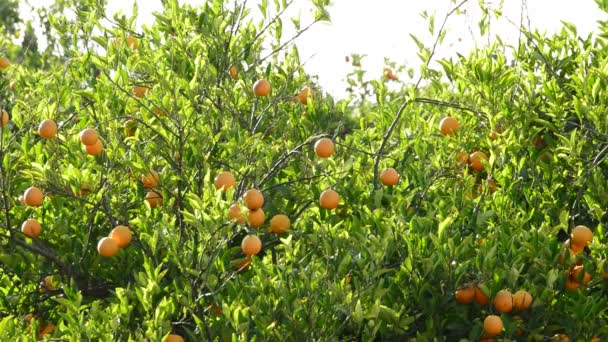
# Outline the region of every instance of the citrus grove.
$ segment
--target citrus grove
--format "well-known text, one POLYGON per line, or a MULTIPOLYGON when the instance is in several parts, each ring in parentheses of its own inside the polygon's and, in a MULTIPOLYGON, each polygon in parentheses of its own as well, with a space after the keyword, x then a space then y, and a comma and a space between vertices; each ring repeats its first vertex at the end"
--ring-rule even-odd
MULTIPOLYGON (((506 46, 500 39, 448 60, 434 57, 446 33, 429 19, 429 29, 437 41, 424 42, 412 37, 423 64, 417 71, 390 63, 373 80, 365 80, 364 58, 352 54, 352 72, 347 76, 349 99, 336 100, 305 73, 293 41, 315 23, 329 20, 327 0, 313 0, 310 21, 282 15, 292 2, 260 2, 261 19, 254 19, 244 1, 209 1, 197 8, 168 1, 151 26, 135 27, 135 15, 109 17, 97 1, 67 1, 47 20, 53 45, 43 52, 16 45, 10 31, 2 32, 0 67, 0 341, 47 339, 120 341, 285 340, 353 341, 358 340, 435 341, 593 341, 608 340, 608 254, 606 230, 608 219, 608 76, 607 22, 600 23, 597 34, 581 38, 570 23, 554 36, 524 30, 517 46, 506 46), (295 27, 294 36, 283 36, 284 22, 295 27)), ((484 15, 478 26, 482 35, 489 31, 492 12, 480 3, 484 15)), ((459 14, 457 2, 444 20, 459 14)))

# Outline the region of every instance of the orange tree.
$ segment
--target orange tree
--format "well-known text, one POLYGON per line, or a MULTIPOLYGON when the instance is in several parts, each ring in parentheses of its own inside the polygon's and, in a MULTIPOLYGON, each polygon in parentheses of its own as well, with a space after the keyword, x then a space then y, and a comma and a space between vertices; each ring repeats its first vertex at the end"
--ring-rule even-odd
MULTIPOLYGON (((57 13, 49 21, 62 47, 43 63, 26 63, 13 52, 2 72, 2 107, 8 120, 2 124, 0 179, 0 271, 0 338, 7 341, 19 336, 106 340, 300 340, 439 339, 443 340, 493 338, 542 340, 559 334, 582 340, 608 336, 606 243, 608 150, 604 70, 608 60, 603 38, 579 38, 571 25, 551 37, 523 30, 521 42, 513 49, 499 41, 453 60, 434 60, 434 54, 446 31, 429 26, 438 39, 430 45, 415 38, 423 64, 409 79, 393 74, 405 70, 390 63, 383 77, 363 83, 363 71, 356 68, 349 77, 350 100, 335 102, 306 75, 291 42, 316 22, 327 19, 327 1, 313 0, 314 17, 305 25, 293 18, 295 37, 282 38, 283 13, 292 2, 261 3, 262 20, 251 20, 245 3, 216 0, 194 9, 168 0, 151 27, 134 27, 135 16, 106 18, 104 9, 92 1, 74 4, 74 20, 57 13)), ((488 27, 488 10, 483 7, 482 32, 488 27)), ((445 16, 447 21, 466 0, 445 16)))

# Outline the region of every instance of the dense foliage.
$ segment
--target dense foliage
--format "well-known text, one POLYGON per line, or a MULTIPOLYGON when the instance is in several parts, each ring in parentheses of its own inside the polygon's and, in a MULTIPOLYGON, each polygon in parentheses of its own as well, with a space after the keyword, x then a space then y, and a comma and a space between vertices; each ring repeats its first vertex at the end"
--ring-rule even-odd
MULTIPOLYGON (((608 338, 608 278, 606 225, 608 221, 608 93, 608 22, 601 23, 598 34, 581 38, 569 23, 555 36, 523 30, 518 46, 508 46, 499 40, 452 59, 434 60, 435 46, 440 46, 446 31, 429 25, 438 42, 423 42, 414 37, 423 66, 400 79, 388 69, 382 78, 365 82, 359 56, 354 56, 347 100, 335 101, 305 73, 292 42, 312 24, 328 19, 326 0, 312 0, 314 16, 308 24, 292 18, 296 36, 283 38, 283 12, 293 1, 261 2, 261 21, 250 19, 251 9, 241 2, 210 1, 197 9, 168 0, 151 27, 134 27, 135 16, 107 18, 102 4, 57 2, 77 14, 72 19, 60 11, 47 18, 52 45, 44 53, 28 54, 11 40, 12 31, 3 30, 2 47, 11 64, 0 72, 0 104, 11 120, 0 128, 0 339, 64 338, 71 340, 163 340, 171 333, 189 340, 435 340, 481 339, 487 315, 499 315, 504 326, 497 338, 540 341, 553 337, 587 341, 594 337, 608 338), (97 244, 118 225, 128 226, 134 237, 115 256, 103 257, 97 244), (530 307, 504 311, 495 301, 501 290, 526 290, 533 299, 530 307), (262 190, 264 224, 258 227, 241 198, 248 188, 262 190), (248 234, 261 238, 262 251, 248 260, 240 246, 248 234), (94 128, 103 147, 99 154, 82 145, 84 129, 94 128), (337 209, 324 209, 318 199, 327 188, 335 190, 341 199, 337 209), (229 190, 216 189, 216 175, 228 170, 237 181, 229 190), (324 159, 314 145, 323 137, 333 140, 336 152, 324 159), (463 304, 458 291, 475 289, 490 299, 463 304), (31 239, 20 229, 28 218, 41 223, 41 234, 31 239), (20 196, 32 185, 44 191, 40 207, 20 196), (243 225, 229 219, 230 206, 239 202, 248 221, 243 225), (573 228, 584 225, 592 229, 593 241, 582 246, 573 228), (273 216, 287 214, 291 229, 278 234, 273 216), (252 88, 262 78, 271 85, 269 96, 257 96, 252 88), (397 185, 387 187, 384 168, 394 168, 400 176, 397 185), (440 123, 445 116, 456 119, 458 130, 440 130, 440 123), (58 135, 46 138, 45 118, 56 121, 58 135)), ((479 26, 484 33, 490 22, 482 18, 479 26)))

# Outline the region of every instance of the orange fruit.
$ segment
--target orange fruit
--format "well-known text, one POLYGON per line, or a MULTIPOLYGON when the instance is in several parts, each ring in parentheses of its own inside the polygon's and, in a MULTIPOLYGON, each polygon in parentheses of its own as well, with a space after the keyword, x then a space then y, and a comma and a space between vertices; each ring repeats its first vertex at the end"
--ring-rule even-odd
POLYGON ((132 238, 132 234, 130 230, 127 226, 121 225, 117 225, 119 226, 114 227, 109 236, 112 239, 117 243, 120 248, 124 248, 124 247, 128 246, 132 238))
POLYGON ((467 164, 469 160, 469 155, 467 152, 463 151, 459 151, 456 157, 457 163, 462 164, 467 164))
POLYGON ((469 163, 474 170, 479 171, 483 170, 484 166, 483 167, 482 160, 485 160, 486 163, 489 160, 486 154, 480 151, 474 151, 469 157, 469 163))
POLYGON ((258 209, 248 211, 248 221, 250 226, 255 228, 259 227, 264 224, 265 219, 265 215, 263 210, 262 208, 258 208, 258 209))
POLYGON ((165 342, 184 342, 184 338, 179 335, 173 334, 171 334, 166 337, 165 342))
POLYGON ((112 257, 114 256, 119 252, 120 248, 117 242, 111 238, 109 237, 105 237, 101 239, 100 239, 97 246, 97 250, 100 255, 104 257, 112 257))
POLYGON ((580 284, 575 280, 570 277, 567 277, 565 284, 565 288, 570 291, 573 291, 579 288, 580 284))
POLYGON ((124 130, 125 134, 127 137, 131 137, 135 136, 136 131, 137 127, 137 122, 134 120, 128 119, 130 120, 125 121, 124 126, 124 130))
POLYGON ((153 112, 156 116, 161 117, 163 117, 167 115, 167 113, 162 109, 158 107, 154 107, 153 112))
POLYGON ((523 290, 520 290, 515 292, 513 296, 513 306, 515 310, 519 311, 523 311, 527 310, 530 306, 532 302, 533 298, 532 297, 527 291, 523 290))
POLYGON ((25 204, 29 206, 36 207, 41 205, 43 201, 43 194, 41 190, 39 188, 32 186, 27 189, 24 193, 24 200, 25 204))
POLYGON ((500 290, 495 296, 493 302, 494 306, 496 310, 502 313, 508 313, 512 311, 514 302, 513 301, 513 297, 511 293, 507 290, 500 290))
POLYGON ((599 337, 598 336, 594 336, 590 341, 591 342, 599 342, 601 341, 599 337))
POLYGON ((158 185, 160 181, 160 177, 158 173, 154 170, 150 170, 149 172, 141 176, 141 181, 146 188, 154 188, 158 185))
POLYGON ((91 190, 91 186, 85 183, 80 186, 80 190, 76 195, 81 197, 85 196, 89 194, 91 190))
POLYGON ((0 69, 4 70, 8 68, 10 66, 10 62, 8 58, 4 57, 0 57, 0 69))
POLYGON ((309 94, 311 99, 314 98, 315 94, 313 90, 308 87, 305 87, 299 91, 297 97, 301 104, 306 105, 307 106, 309 94))
POLYGON ((161 194, 153 190, 151 190, 146 193, 144 200, 149 204, 151 208, 155 208, 159 206, 162 206, 163 202, 163 199, 161 194))
POLYGON ((0 121, 0 127, 2 127, 8 124, 10 118, 9 117, 9 113, 4 110, 2 110, 0 121))
POLYGON ((483 328, 484 331, 487 336, 492 337, 499 335, 500 335, 503 329, 503 324, 502 320, 499 316, 493 315, 489 315, 484 319, 483 328))
POLYGON ((499 184, 496 180, 492 179, 487 179, 486 181, 486 185, 489 193, 493 193, 496 192, 499 186, 499 184))
POLYGON ((255 82, 253 86, 253 91, 256 96, 267 96, 270 92, 271 88, 270 84, 267 80, 263 79, 260 79, 255 82))
POLYGON ((280 234, 286 232, 289 228, 291 223, 289 217, 283 214, 277 214, 270 220, 270 224, 269 231, 275 233, 280 234))
POLYGON ((214 180, 214 185, 217 190, 221 190, 225 192, 234 187, 236 184, 235 178, 232 173, 231 173, 227 171, 224 171, 217 174, 214 180))
POLYGON ((245 237, 244 237, 242 241, 241 246, 242 252, 246 255, 250 256, 258 254, 261 251, 262 245, 260 238, 255 235, 249 235, 245 237))
POLYGON ((383 185, 388 186, 392 186, 397 184, 399 180, 400 176, 397 171, 393 168, 386 168, 381 171, 380 176, 380 180, 383 185))
POLYGON ((583 247, 587 245, 591 242, 593 238, 593 234, 591 230, 587 227, 582 225, 578 225, 572 230, 571 235, 572 244, 583 247))
POLYGON ((133 36, 128 36, 126 39, 127 46, 134 50, 138 48, 138 39, 133 36))
POLYGON ((447 136, 453 136, 459 129, 459 123, 457 119, 452 117, 445 117, 440 121, 439 125, 440 131, 442 135, 447 136))
POLYGON ((327 158, 331 156, 333 154, 334 150, 334 144, 332 140, 328 138, 322 138, 318 140, 317 141, 314 146, 314 150, 318 157, 323 158, 327 158))
POLYGON ((41 286, 41 290, 46 291, 53 291, 57 289, 57 288, 53 282, 53 276, 49 275, 45 277, 44 277, 40 284, 41 286))
POLYGON ((49 323, 49 324, 46 325, 39 328, 38 333, 39 337, 42 338, 49 334, 53 331, 55 327, 54 325, 49 323))
POLYGON ((146 87, 142 86, 135 86, 132 91, 134 96, 141 99, 142 98, 150 91, 150 89, 146 87))
POLYGON ((244 224, 245 222, 245 218, 242 213, 241 210, 240 206, 237 204, 232 204, 229 208, 228 216, 229 220, 234 221, 239 224, 244 224))
POLYGON ((337 192, 331 189, 330 189, 323 191, 320 195, 319 201, 321 208, 328 209, 334 209, 338 206, 339 202, 339 196, 337 192))
POLYGON ((537 147, 538 147, 543 143, 543 139, 542 136, 539 135, 537 136, 533 139, 533 144, 537 147))
POLYGON ((238 74, 238 71, 236 66, 231 66, 229 70, 229 74, 232 79, 236 79, 238 74))
POLYGON ((592 279, 592 275, 585 271, 584 270, 584 266, 582 265, 577 265, 575 266, 574 266, 569 276, 573 280, 579 283, 585 284, 589 283, 592 279), (584 272, 582 276, 582 279, 580 277, 581 272, 584 272), (582 281, 579 281, 580 278, 582 281))
POLYGON ((251 210, 255 210, 260 208, 263 206, 264 202, 264 198, 262 192, 256 189, 251 189, 246 191, 242 197, 243 200, 247 208, 251 210))
POLYGON ((27 219, 22 223, 21 230, 23 234, 31 238, 37 238, 41 232, 41 226, 39 222, 35 219, 27 219))
POLYGON ((101 140, 99 139, 92 145, 85 145, 85 151, 90 155, 96 156, 100 154, 103 150, 103 144, 101 140))
POLYGON ((39 132, 39 136, 43 138, 48 139, 53 138, 57 133, 57 125, 54 121, 50 119, 46 119, 40 123, 38 130, 39 132))
POLYGON ((236 264, 236 270, 239 271, 244 271, 248 269, 251 263, 251 256, 247 256, 244 258, 236 264))
POLYGON ((81 143, 88 146, 90 145, 94 145, 99 139, 97 132, 94 129, 90 128, 86 128, 80 132, 80 139, 81 143))
POLYGON ((475 296, 475 288, 471 287, 466 287, 464 288, 458 289, 455 293, 455 298, 458 303, 463 304, 470 304, 473 300, 475 296))

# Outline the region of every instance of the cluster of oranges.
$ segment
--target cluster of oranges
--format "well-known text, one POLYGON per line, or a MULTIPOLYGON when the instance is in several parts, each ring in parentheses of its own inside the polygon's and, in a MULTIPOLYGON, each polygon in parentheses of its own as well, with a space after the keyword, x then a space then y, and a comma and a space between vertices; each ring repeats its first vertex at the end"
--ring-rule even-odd
MULTIPOLYGON (((508 314, 514 311, 518 312, 522 312, 528 309, 532 303, 533 297, 525 290, 519 290, 513 294, 507 290, 501 290, 496 293, 492 302, 493 306, 498 313, 508 314)), ((469 304, 474 301, 483 306, 490 303, 488 296, 477 286, 466 286, 455 291, 455 298, 458 303, 465 304, 469 304)), ((500 335, 503 329, 503 322, 499 315, 488 315, 484 320, 483 327, 484 333, 482 337, 487 338, 491 338, 500 335)), ((521 321, 520 317, 514 317, 516 320, 521 321)), ((523 331, 518 330, 518 334, 523 334, 523 331)))
MULTIPOLYGON (((581 225, 577 225, 572 231, 569 238, 563 243, 563 247, 560 256, 560 264, 563 264, 567 252, 569 252, 570 257, 575 257, 582 252, 586 246, 592 242, 593 238, 593 233, 588 227, 581 225)), ((577 263, 566 270, 567 276, 565 284, 565 288, 570 291, 574 291, 580 288, 581 285, 585 285, 592 280, 591 274, 585 271, 581 261, 577 261, 577 263)), ((603 269, 601 271, 605 278, 608 278, 608 274, 604 274, 603 269)))
MULTIPOLYGON (((467 165, 473 170, 479 172, 484 171, 484 164, 488 163, 489 159, 487 155, 483 152, 478 150, 469 154, 467 151, 459 151, 456 156, 457 167, 461 168, 462 166, 467 165)), ((452 136, 459 131, 459 122, 456 118, 450 117, 444 117, 439 124, 439 129, 442 135, 447 136, 452 136)), ((483 184, 477 184, 474 190, 466 194, 468 198, 474 199, 480 195, 483 191, 483 184)), ((487 179, 485 184, 491 194, 496 191, 498 184, 495 179, 487 179)))
POLYGON ((126 226, 122 225, 118 225, 112 229, 108 237, 105 237, 99 240, 97 247, 98 252, 101 256, 106 257, 112 257, 116 255, 119 251, 119 250, 128 246, 131 240, 132 236, 130 229, 126 226))
POLYGON ((79 137, 80 135, 80 140, 84 147, 85 152, 91 155, 96 156, 100 154, 103 150, 103 144, 98 134, 94 129, 90 128, 86 128, 80 132, 79 137))

